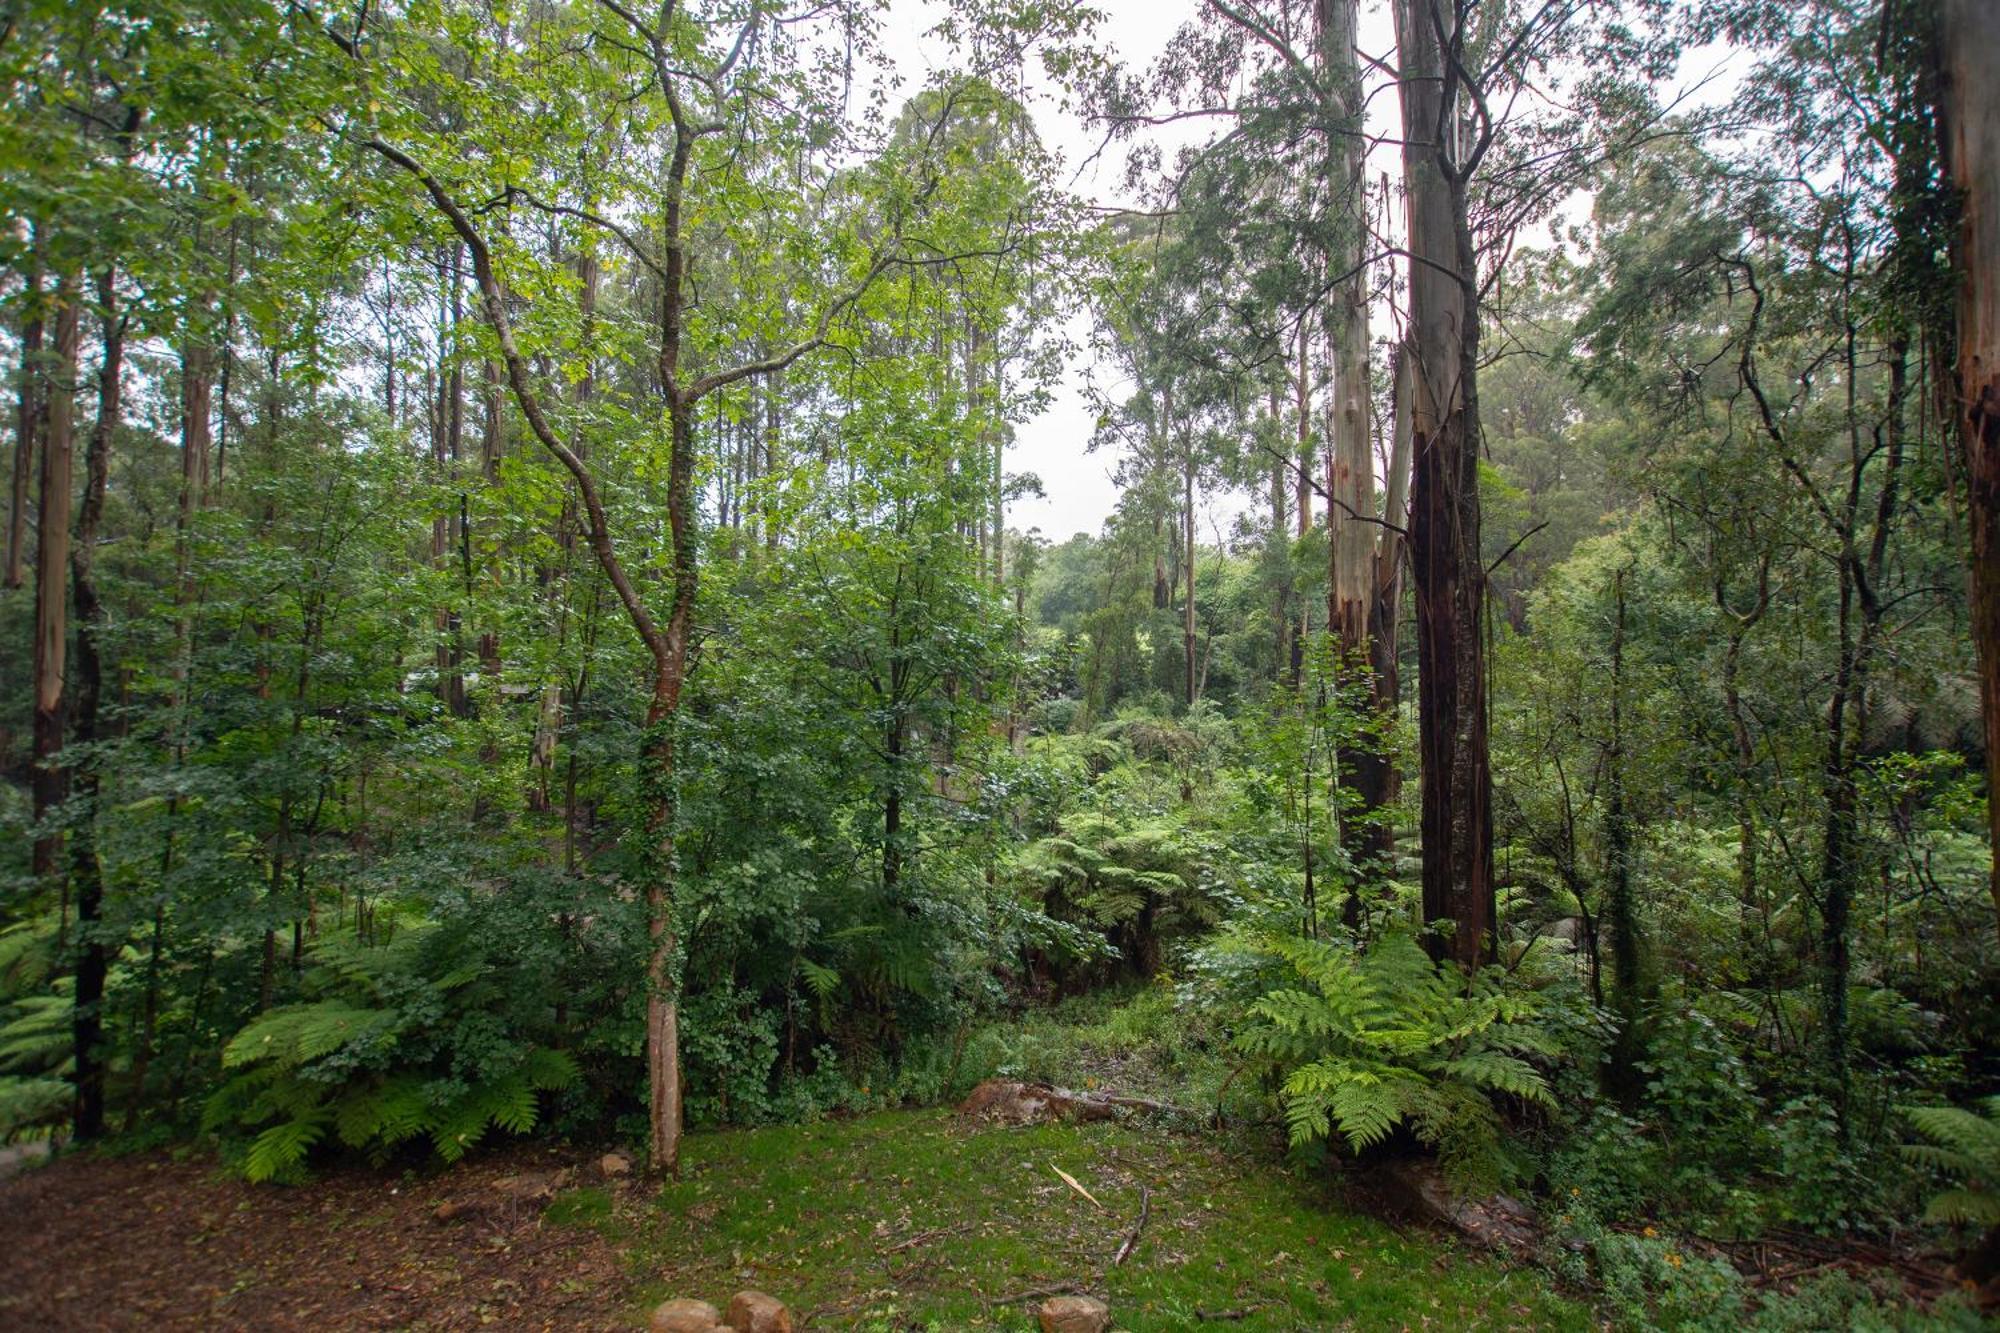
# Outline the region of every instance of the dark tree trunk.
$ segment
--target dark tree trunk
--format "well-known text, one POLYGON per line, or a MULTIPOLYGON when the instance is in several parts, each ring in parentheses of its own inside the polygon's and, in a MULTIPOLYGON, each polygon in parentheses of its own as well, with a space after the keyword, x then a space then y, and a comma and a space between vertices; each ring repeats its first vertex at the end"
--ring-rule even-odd
POLYGON ((86 750, 77 772, 78 817, 72 821, 72 872, 76 885, 79 955, 76 973, 73 1029, 76 1091, 74 1130, 77 1141, 101 1137, 105 1126, 104 1070, 99 1051, 103 1022, 102 1006, 112 947, 102 925, 103 879, 95 841, 100 761, 89 749, 99 740, 98 714, 102 688, 102 608, 94 580, 94 554, 104 507, 112 441, 120 416, 124 323, 117 309, 115 276, 108 266, 99 276, 98 291, 103 331, 97 417, 87 449, 86 478, 71 561, 77 633, 76 743, 86 750))
POLYGON ((1606 850, 1607 898, 1616 1007, 1620 1025, 1611 1055, 1611 1085, 1623 1092, 1632 1091, 1635 1066, 1639 1055, 1638 1026, 1644 993, 1640 939, 1632 879, 1633 826, 1627 791, 1624 716, 1624 661, 1627 618, 1624 569, 1614 573, 1615 616, 1611 646, 1610 733, 1605 759, 1605 807, 1603 829, 1606 850))
POLYGON ((1485 667, 1485 573, 1481 557, 1476 380, 1478 327, 1476 263, 1468 219, 1467 185, 1455 149, 1460 117, 1450 98, 1437 33, 1454 33, 1458 19, 1450 0, 1399 0, 1395 8, 1403 77, 1400 86, 1406 137, 1404 155, 1409 217, 1413 475, 1410 535, 1418 621, 1423 912, 1426 924, 1449 931, 1432 949, 1469 969, 1492 957, 1496 924, 1485 667))

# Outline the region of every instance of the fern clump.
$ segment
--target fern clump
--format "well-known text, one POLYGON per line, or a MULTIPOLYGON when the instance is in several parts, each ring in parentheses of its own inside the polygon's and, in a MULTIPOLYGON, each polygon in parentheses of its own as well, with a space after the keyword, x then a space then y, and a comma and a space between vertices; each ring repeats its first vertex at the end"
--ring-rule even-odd
POLYGON ((1324 1140, 1337 1133, 1355 1153, 1380 1143, 1403 1125, 1461 1171, 1473 1172, 1493 1158, 1498 1140, 1497 1095, 1552 1105, 1548 1083, 1526 1057, 1556 1054, 1533 997, 1506 991, 1491 969, 1470 978, 1434 963, 1412 937, 1397 933, 1364 950, 1344 942, 1273 937, 1258 941, 1257 950, 1285 966, 1297 983, 1269 990, 1250 1005, 1252 1024, 1238 1036, 1238 1045, 1279 1079, 1279 1093, 1294 1145, 1324 1140))
POLYGON ((57 957, 56 924, 52 918, 43 918, 0 929, 0 1142, 46 1132, 68 1119, 73 1099, 73 980, 52 977, 57 957))
POLYGON ((1903 1115, 1928 1142, 1903 1145, 1904 1157, 1921 1166, 1938 1171, 1958 1181, 1957 1185, 1930 1198, 1925 1215, 1925 1221, 2000 1228, 2000 1095, 1982 1099, 1977 1112, 1953 1106, 1919 1106, 1902 1108, 1903 1115))
POLYGON ((495 1128, 511 1133, 529 1132, 540 1119, 539 1093, 566 1088, 578 1078, 575 1062, 563 1051, 518 1042, 497 1029, 490 1016, 503 982, 483 956, 462 957, 465 942, 435 928, 405 928, 387 945, 364 944, 347 934, 318 948, 312 975, 321 997, 267 1011, 237 1033, 224 1048, 222 1064, 232 1074, 207 1102, 203 1125, 211 1131, 254 1130, 241 1160, 245 1176, 256 1181, 297 1178, 311 1150, 329 1138, 379 1157, 410 1141, 426 1137, 439 1158, 455 1163, 495 1128))

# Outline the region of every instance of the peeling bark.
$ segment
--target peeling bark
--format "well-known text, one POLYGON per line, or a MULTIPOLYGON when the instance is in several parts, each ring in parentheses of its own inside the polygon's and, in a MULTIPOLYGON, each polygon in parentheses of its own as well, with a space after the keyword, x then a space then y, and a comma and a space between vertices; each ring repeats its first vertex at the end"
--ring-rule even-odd
MULTIPOLYGON (((1968 519, 1971 541, 1971 614, 1973 637, 1979 652, 1989 794, 2000 793, 2000 67, 1993 59, 1992 38, 2000 26, 2000 0, 1941 0, 1939 38, 1942 138, 1949 175, 1961 198, 1953 258, 1959 282, 1956 316, 1956 422, 1969 484, 1968 519)), ((1989 836, 1996 858, 2000 858, 2000 800, 1989 798, 1989 836)), ((2000 859, 1993 861, 1990 888, 2000 926, 2000 859)))

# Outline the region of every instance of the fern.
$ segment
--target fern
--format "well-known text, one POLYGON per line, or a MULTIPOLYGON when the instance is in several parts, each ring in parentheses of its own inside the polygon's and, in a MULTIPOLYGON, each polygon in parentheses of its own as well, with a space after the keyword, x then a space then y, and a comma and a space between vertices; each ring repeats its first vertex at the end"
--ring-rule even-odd
POLYGON ((2000 1096, 1984 1098, 1977 1112, 1951 1106, 1903 1107, 1902 1114, 1928 1142, 1902 1146, 1906 1159, 1956 1179, 1959 1184, 1930 1198, 1924 1220, 1940 1223, 2000 1227, 2000 1096))
POLYGON ((0 1076, 0 1143, 26 1130, 58 1123, 68 1116, 72 1101, 72 1090, 69 1082, 61 1078, 0 1076))
POLYGON ((283 1121, 263 1131, 253 1140, 245 1161, 244 1175, 251 1181, 260 1182, 295 1178, 302 1168, 307 1152, 325 1133, 326 1116, 313 1114, 301 1118, 283 1121))
POLYGON ((56 932, 48 917, 35 921, 22 921, 0 930, 0 989, 17 993, 28 991, 42 984, 55 971, 57 954, 55 943, 56 932))
POLYGON ((1340 1135, 1352 1152, 1376 1146, 1403 1125, 1451 1161, 1474 1158, 1496 1139, 1495 1095, 1548 1104, 1553 1100, 1544 1077, 1524 1056, 1548 1054, 1554 1047, 1530 1000, 1504 992, 1490 976, 1465 979, 1437 967, 1411 937, 1397 934, 1362 952, 1342 944, 1277 937, 1257 941, 1256 950, 1286 966, 1300 984, 1270 989, 1249 1006, 1254 1022, 1238 1036, 1238 1046, 1280 1077, 1279 1093, 1292 1139, 1300 1144, 1340 1135))
POLYGON ((233 1072, 206 1103, 204 1125, 212 1131, 254 1130, 243 1158, 243 1172, 252 1180, 289 1180, 301 1174, 312 1150, 332 1135, 339 1143, 381 1158, 402 1144, 425 1138, 443 1161, 456 1162, 492 1132, 526 1133, 540 1121, 540 1094, 568 1087, 579 1077, 575 1061, 565 1052, 501 1042, 462 1052, 453 1039, 487 1029, 475 1020, 492 989, 479 983, 494 970, 486 958, 455 949, 437 933, 418 926, 397 932, 390 945, 376 947, 343 934, 316 949, 311 983, 323 998, 272 1010, 249 1023, 224 1046, 222 1067, 233 1072))
POLYGON ((292 1068, 334 1052, 377 1024, 393 1020, 394 1015, 380 1009, 356 1007, 338 999, 315 1003, 287 1006, 269 1011, 233 1037, 223 1051, 223 1068, 233 1068, 259 1061, 270 1061, 284 1068, 292 1068))
POLYGON ((14 1002, 12 1014, 0 1029, 0 1070, 19 1072, 46 1071, 59 1067, 71 1056, 73 1044, 73 1004, 69 993, 24 996, 14 1002))

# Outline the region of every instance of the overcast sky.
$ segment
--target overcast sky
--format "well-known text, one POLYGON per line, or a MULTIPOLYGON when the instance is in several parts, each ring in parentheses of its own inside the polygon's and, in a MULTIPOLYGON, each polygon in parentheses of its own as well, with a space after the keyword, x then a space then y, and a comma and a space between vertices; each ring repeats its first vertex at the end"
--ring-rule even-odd
MULTIPOLYGON (((1038 528, 1048 540, 1061 542, 1077 532, 1096 533, 1117 502, 1117 489, 1110 478, 1117 459, 1111 452, 1086 453, 1097 420, 1085 394, 1086 379, 1095 373, 1100 389, 1116 390, 1111 367, 1094 365, 1086 349, 1071 362, 1049 408, 1037 417, 1015 423, 1015 441, 1006 458, 1008 473, 1035 473, 1044 485, 1045 497, 1020 499, 1009 509, 1009 526, 1021 531, 1038 528)), ((1031 70, 1029 102, 1042 142, 1064 160, 1065 185, 1088 201, 1102 206, 1143 205, 1124 187, 1124 150, 1117 145, 1092 160, 1104 133, 1061 108, 1046 88, 1037 96, 1031 70)), ((1104 17, 1095 35, 1121 63, 1141 71, 1155 59, 1175 30, 1198 13, 1202 0, 1092 0, 1104 17)), ((933 72, 952 64, 951 48, 928 35, 942 13, 930 0, 893 0, 883 31, 887 53, 904 82, 905 95, 922 86, 933 72)), ((1358 46, 1372 54, 1389 55, 1394 43, 1386 5, 1363 5, 1358 46)), ((1245 497, 1217 494, 1206 497, 1201 525, 1208 540, 1227 533, 1245 497)), ((1167 148, 1209 137, 1215 127, 1194 123, 1177 127, 1167 148)), ((1088 349, 1088 318, 1079 314, 1070 332, 1073 345, 1088 349)), ((1371 122, 1385 110, 1393 111, 1394 98, 1376 97, 1370 105, 1371 122)), ((1371 176, 1385 164, 1371 163, 1371 176)))
MULTIPOLYGON (((1059 542, 1080 531, 1095 534, 1116 503, 1117 489, 1109 476, 1116 459, 1108 453, 1085 453, 1096 421, 1083 393, 1089 362, 1081 355, 1071 363, 1049 409, 1033 419, 1014 423, 1016 435, 1006 463, 1008 473, 1034 473, 1041 479, 1046 495, 1018 500, 1008 513, 1009 526, 1024 531, 1038 527, 1046 538, 1059 542)), ((1153 59, 1199 0, 1094 0, 1106 17, 1098 34, 1124 63, 1143 65, 1153 59)), ((949 47, 927 36, 941 14, 939 6, 920 0, 894 0, 884 27, 884 42, 908 93, 920 88, 934 70, 952 64, 949 47)), ((1102 135, 1043 95, 1030 98, 1042 143, 1061 155, 1066 177, 1091 155, 1102 135)), ((1123 155, 1114 149, 1080 174, 1071 187, 1085 198, 1106 205, 1134 202, 1123 189, 1123 155)), ((1080 317, 1072 331, 1074 343, 1087 347, 1088 320, 1080 317)))

